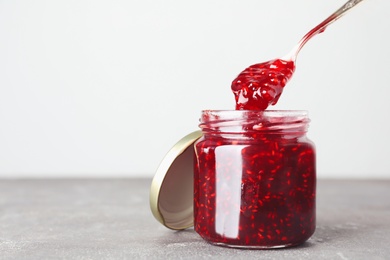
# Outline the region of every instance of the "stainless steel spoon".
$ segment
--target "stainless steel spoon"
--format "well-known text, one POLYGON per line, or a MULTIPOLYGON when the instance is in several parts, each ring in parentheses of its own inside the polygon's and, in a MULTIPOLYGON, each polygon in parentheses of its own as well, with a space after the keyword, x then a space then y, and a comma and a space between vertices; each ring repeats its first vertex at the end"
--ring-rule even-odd
POLYGON ((318 34, 323 32, 326 28, 329 25, 341 17, 348 11, 359 3, 363 1, 364 0, 349 0, 341 7, 322 22, 315 27, 306 34, 300 41, 291 51, 290 53, 283 58, 281 59, 288 61, 295 61, 297 56, 299 52, 306 43, 314 36, 318 34))
POLYGON ((282 58, 261 63, 250 66, 240 73, 232 82, 231 88, 235 97, 237 110, 264 110, 270 105, 275 105, 282 93, 284 87, 293 75, 295 68, 295 63, 298 53, 307 42, 314 36, 324 31, 326 27, 342 16, 349 10, 364 0, 349 0, 340 8, 322 22, 315 27, 306 34, 297 45, 293 48, 289 54, 282 58))

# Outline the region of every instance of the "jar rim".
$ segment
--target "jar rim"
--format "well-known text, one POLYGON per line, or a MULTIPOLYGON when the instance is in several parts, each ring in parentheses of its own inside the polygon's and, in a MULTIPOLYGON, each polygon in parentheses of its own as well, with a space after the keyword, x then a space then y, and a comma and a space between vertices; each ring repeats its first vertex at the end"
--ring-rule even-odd
POLYGON ((204 109, 206 110, 202 110, 202 114, 205 113, 220 113, 229 114, 227 113, 239 115, 244 114, 253 114, 270 115, 287 116, 308 115, 308 111, 306 110, 226 110, 222 110, 204 109))
POLYGON ((277 133, 294 132, 301 133, 306 132, 310 120, 308 116, 308 112, 305 110, 263 110, 265 111, 257 110, 202 110, 199 127, 201 128, 203 132, 225 132, 235 133, 253 131, 258 132, 277 133))

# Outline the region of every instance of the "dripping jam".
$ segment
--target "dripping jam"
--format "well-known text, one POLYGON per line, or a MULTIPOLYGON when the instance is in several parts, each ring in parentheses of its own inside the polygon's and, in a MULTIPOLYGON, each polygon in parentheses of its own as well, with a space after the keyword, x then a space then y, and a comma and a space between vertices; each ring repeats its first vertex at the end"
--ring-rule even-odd
POLYGON ((287 61, 279 59, 275 59, 270 61, 253 65, 247 68, 238 75, 235 80, 233 80, 231 87, 233 93, 235 97, 236 105, 236 110, 265 110, 270 105, 275 105, 280 97, 285 86, 292 76, 295 69, 295 65, 293 61, 287 61))

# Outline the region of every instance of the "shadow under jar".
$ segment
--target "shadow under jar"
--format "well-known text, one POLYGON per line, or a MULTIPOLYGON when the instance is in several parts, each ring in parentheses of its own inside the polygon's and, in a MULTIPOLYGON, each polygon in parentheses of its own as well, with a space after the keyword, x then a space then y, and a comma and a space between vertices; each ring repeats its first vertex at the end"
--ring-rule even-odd
POLYGON ((314 145, 306 136, 309 120, 307 113, 303 111, 284 111, 206 110, 202 112, 200 125, 203 135, 195 144, 194 183, 194 227, 196 232, 207 241, 213 244, 232 247, 265 249, 270 248, 278 248, 299 245, 306 241, 315 231, 316 162, 314 145))

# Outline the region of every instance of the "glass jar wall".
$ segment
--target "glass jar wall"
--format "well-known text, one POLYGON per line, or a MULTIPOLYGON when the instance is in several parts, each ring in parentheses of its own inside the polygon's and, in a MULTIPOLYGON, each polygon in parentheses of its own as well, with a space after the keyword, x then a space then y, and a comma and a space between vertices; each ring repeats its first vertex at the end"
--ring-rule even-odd
POLYGON ((207 110, 202 112, 200 127, 204 135, 195 144, 194 187, 194 228, 204 239, 213 244, 232 247, 251 248, 274 248, 292 246, 303 243, 314 233, 315 227, 316 167, 314 145, 306 136, 309 120, 306 111, 219 111, 207 110))

